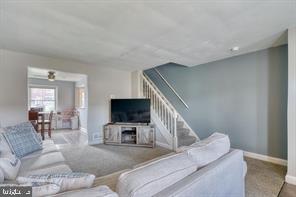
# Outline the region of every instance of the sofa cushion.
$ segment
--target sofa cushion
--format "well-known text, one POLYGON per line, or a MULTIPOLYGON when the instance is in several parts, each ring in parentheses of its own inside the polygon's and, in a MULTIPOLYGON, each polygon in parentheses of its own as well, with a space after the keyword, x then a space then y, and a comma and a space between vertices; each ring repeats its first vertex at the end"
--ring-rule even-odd
POLYGON ((22 160, 25 159, 27 159, 43 155, 54 152, 58 152, 58 150, 57 145, 48 143, 49 144, 43 144, 42 147, 44 147, 40 150, 34 152, 30 154, 23 157, 22 160))
POLYGON ((31 153, 35 151, 43 149, 39 138, 38 137, 34 128, 30 122, 24 122, 26 123, 21 123, 14 126, 4 128, 4 130, 3 134, 7 141, 11 149, 18 158, 22 158, 22 157, 31 153))
POLYGON ((40 168, 42 169, 30 170, 26 170, 24 169, 19 172, 18 176, 27 176, 34 175, 45 174, 62 173, 68 173, 72 172, 68 165, 59 163, 60 164, 53 165, 48 167, 40 168))
POLYGON ((16 177, 19 171, 20 165, 21 167, 21 163, 20 160, 14 155, 12 155, 8 157, 1 157, 0 160, 0 168, 2 171, 5 179, 10 180, 14 180, 16 177))
POLYGON ((118 197, 118 194, 112 191, 108 186, 102 185, 100 186, 87 189, 78 190, 72 191, 67 192, 55 195, 53 196, 60 197, 118 197))
POLYGON ((227 135, 220 133, 214 133, 209 137, 205 139, 195 143, 190 146, 182 147, 177 151, 179 152, 183 152, 187 153, 190 159, 195 162, 198 168, 205 166, 219 158, 229 152, 230 148, 230 143, 229 138, 227 135))
POLYGON ((32 197, 36 197, 51 196, 58 193, 60 190, 60 186, 54 183, 44 182, 45 183, 36 182, 32 182, 34 183, 30 183, 19 185, 22 186, 31 186, 32 188, 32 197))
POLYGON ((142 196, 140 197, 148 196, 152 196, 167 187, 177 182, 197 170, 197 168, 194 162, 191 161, 186 154, 180 153, 182 154, 177 154, 148 163, 148 164, 132 170, 121 174, 118 180, 117 188, 116 190, 119 195, 124 197, 127 196, 133 197, 134 196, 142 196))
POLYGON ((39 169, 46 167, 47 167, 61 163, 64 163, 65 161, 64 157, 63 157, 62 153, 58 152, 52 152, 47 154, 46 154, 30 158, 25 158, 21 159, 22 164, 21 167, 20 171, 29 171, 39 169))
POLYGON ((177 153, 174 152, 173 152, 163 155, 160 156, 144 162, 137 164, 133 166, 133 169, 138 168, 142 166, 144 166, 150 163, 160 159, 165 158, 169 156, 175 155, 177 153))
POLYGON ((18 183, 21 184, 36 182, 49 182, 57 184, 60 186, 60 192, 78 189, 86 188, 90 188, 93 184, 95 177, 94 175, 85 173, 78 173, 75 172, 71 173, 58 173, 50 174, 32 175, 25 177, 18 177, 17 180, 18 183))

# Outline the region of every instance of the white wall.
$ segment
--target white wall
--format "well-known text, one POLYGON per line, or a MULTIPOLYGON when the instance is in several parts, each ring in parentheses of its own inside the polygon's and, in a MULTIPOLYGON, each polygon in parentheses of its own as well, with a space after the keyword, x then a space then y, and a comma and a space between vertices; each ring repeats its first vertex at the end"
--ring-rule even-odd
POLYGON ((99 143, 102 139, 92 140, 93 133, 94 134, 102 136, 103 125, 109 121, 109 98, 111 94, 116 96, 116 98, 127 98, 131 96, 131 72, 117 70, 91 65, 71 61, 40 56, 0 49, 0 88, 1 92, 0 99, 0 119, 2 126, 10 125, 27 120, 27 67, 45 68, 67 72, 85 74, 88 76, 88 94, 89 98, 88 105, 88 125, 89 143, 99 143))
POLYGON ((288 123, 288 166, 286 178, 286 182, 296 185, 296 28, 293 28, 288 30, 288 117, 287 115, 288 123))
POLYGON ((141 71, 133 71, 131 74, 131 94, 133 98, 139 98, 141 95, 141 86, 140 77, 141 71))

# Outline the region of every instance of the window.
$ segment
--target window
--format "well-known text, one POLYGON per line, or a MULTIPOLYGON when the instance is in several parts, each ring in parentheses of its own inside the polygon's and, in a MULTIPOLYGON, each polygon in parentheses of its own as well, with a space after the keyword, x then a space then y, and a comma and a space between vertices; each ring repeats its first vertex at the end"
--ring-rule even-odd
POLYGON ((76 90, 76 107, 79 108, 85 108, 85 88, 83 87, 77 87, 76 90))
POLYGON ((43 108, 43 111, 49 112, 50 111, 56 111, 56 96, 57 98, 56 92, 56 88, 54 87, 41 87, 31 86, 29 89, 29 104, 30 108, 34 107, 39 108, 43 108))

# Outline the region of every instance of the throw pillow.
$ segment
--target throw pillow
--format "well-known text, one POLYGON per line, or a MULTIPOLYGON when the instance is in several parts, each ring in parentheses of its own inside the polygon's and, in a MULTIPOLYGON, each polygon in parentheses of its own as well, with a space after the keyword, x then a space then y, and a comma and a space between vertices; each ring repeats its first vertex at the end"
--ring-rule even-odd
POLYGON ((2 171, 4 175, 4 178, 8 180, 14 180, 16 177, 18 173, 21 163, 19 159, 14 155, 9 156, 11 157, 1 157, 0 160, 0 168, 2 171))
POLYGON ((221 157, 222 156, 229 152, 230 148, 230 141, 228 136, 224 134, 220 133, 215 133, 205 139, 195 143, 190 146, 181 147, 178 151, 179 152, 186 152, 191 160, 195 162, 196 163, 198 168, 205 166, 221 157))
POLYGON ((91 174, 83 173, 78 173, 73 172, 69 173, 51 174, 35 175, 31 175, 27 177, 18 177, 16 181, 20 184, 36 182, 49 182, 54 183, 60 186, 60 192, 84 188, 88 188, 92 186, 95 178, 95 176, 91 174))
MULTIPOLYGON (((4 128, 4 129, 2 127, 2 131, 3 133, 5 128, 6 129, 12 128, 15 129, 21 128, 24 132, 24 130, 32 132, 37 141, 41 144, 43 143, 41 134, 36 132, 35 128, 34 127, 31 122, 27 121, 29 122, 25 122, 17 124, 17 125, 4 128), (19 128, 16 128, 17 127, 19 128)), ((1 127, 0 129, 0 134, 1 132, 1 127)))
POLYGON ((38 139, 37 134, 34 128, 30 122, 24 122, 26 123, 21 123, 17 125, 9 127, 4 128, 4 132, 3 134, 7 141, 10 147, 18 158, 22 158, 22 157, 38 150, 42 150, 42 144, 40 143, 40 139, 38 139))
POLYGON ((197 168, 195 163, 190 160, 186 154, 181 153, 166 157, 152 162, 140 167, 127 172, 122 173, 119 177, 116 190, 119 196, 126 196, 133 197, 138 196, 145 197, 152 196, 164 189, 172 185, 187 176, 196 171, 197 168))

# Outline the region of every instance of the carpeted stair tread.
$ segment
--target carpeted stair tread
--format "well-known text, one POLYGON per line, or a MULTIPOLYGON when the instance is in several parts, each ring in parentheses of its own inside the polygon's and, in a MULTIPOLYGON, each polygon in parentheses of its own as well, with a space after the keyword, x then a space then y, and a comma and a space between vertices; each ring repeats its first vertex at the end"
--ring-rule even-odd
POLYGON ((177 121, 177 128, 179 129, 180 128, 184 128, 184 122, 182 121, 177 121))
POLYGON ((177 131, 178 137, 185 136, 189 134, 190 132, 190 130, 185 128, 181 128, 177 129, 177 131))
POLYGON ((181 146, 188 146, 194 143, 194 141, 195 143, 197 139, 193 136, 186 135, 184 136, 178 137, 178 144, 179 148, 181 146))

